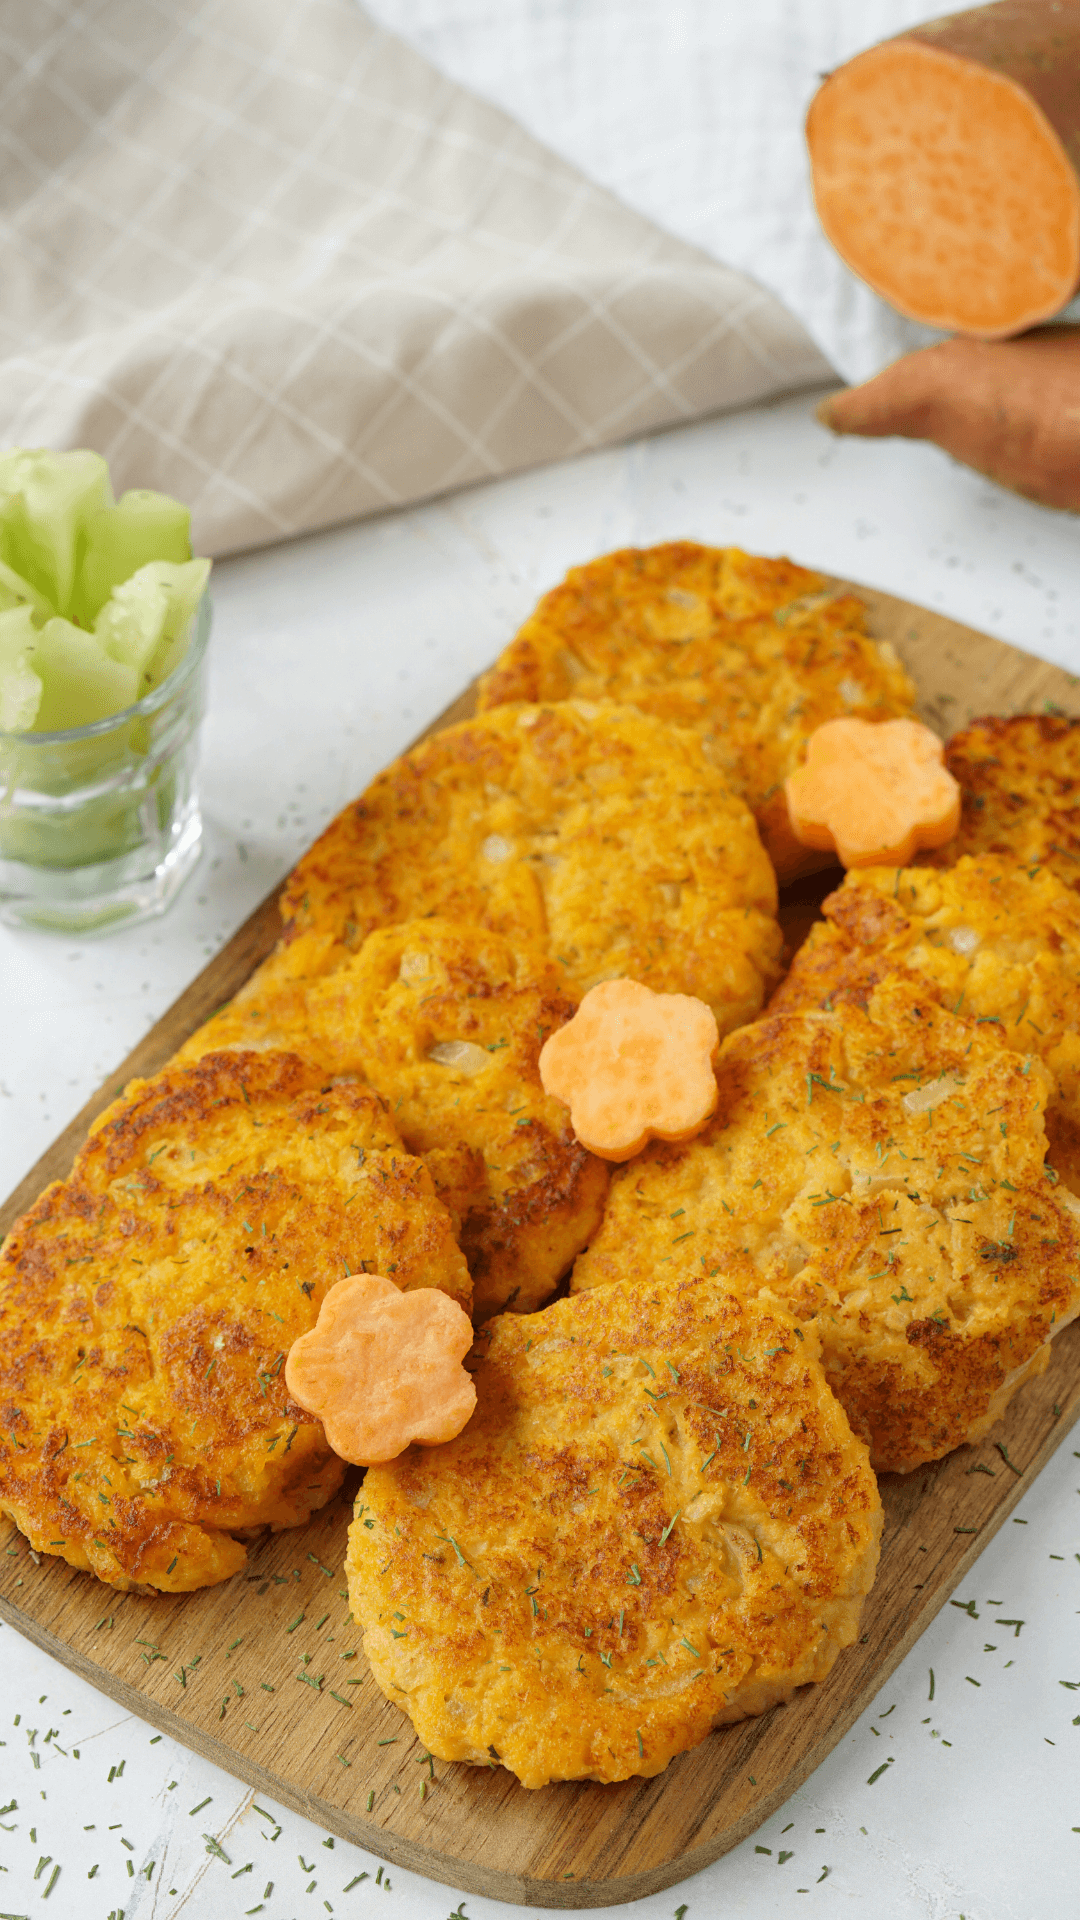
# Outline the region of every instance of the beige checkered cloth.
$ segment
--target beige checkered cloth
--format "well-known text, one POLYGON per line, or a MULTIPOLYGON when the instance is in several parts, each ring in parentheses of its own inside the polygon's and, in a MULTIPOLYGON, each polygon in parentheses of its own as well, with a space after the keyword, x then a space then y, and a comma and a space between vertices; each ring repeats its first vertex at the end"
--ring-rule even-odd
POLYGON ((0 444, 91 446, 108 456, 117 486, 155 486, 192 502, 196 549, 214 554, 260 544, 829 378, 829 370, 799 324, 756 283, 671 238, 549 153, 508 118, 450 81, 343 0, 0 0, 0 444))

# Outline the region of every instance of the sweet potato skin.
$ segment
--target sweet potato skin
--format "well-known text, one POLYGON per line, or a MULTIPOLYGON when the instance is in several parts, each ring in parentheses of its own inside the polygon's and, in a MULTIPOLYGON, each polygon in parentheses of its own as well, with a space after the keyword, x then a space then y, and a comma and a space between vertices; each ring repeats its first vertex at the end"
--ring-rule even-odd
POLYGON ((1028 92, 1058 134, 1075 163, 1075 139, 1080 118, 1077 88, 1077 58, 1080 47, 1080 0, 1000 0, 996 3, 922 23, 901 36, 1006 74, 1028 92))
POLYGON ((1080 326, 1055 326, 1037 330, 1013 341, 990 342, 958 337, 905 356, 862 385, 830 395, 817 407, 818 418, 835 433, 930 440, 956 459, 1011 490, 1046 506, 1080 513, 1080 326))

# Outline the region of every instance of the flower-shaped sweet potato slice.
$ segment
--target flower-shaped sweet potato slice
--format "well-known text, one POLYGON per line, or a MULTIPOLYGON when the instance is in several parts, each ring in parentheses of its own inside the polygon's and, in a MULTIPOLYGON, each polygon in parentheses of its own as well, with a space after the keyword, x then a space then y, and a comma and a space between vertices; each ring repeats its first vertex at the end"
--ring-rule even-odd
POLYGON ((623 1162, 639 1152, 650 1138, 672 1141, 688 1140, 702 1127, 716 1106, 717 1090, 711 1063, 719 1039, 716 1019, 704 1002, 687 995, 656 992, 626 977, 601 983, 586 993, 575 1016, 545 1042, 538 1059, 544 1090, 570 1107, 571 1123, 579 1142, 596 1156, 623 1162))
POLYGON ((914 720, 896 719, 873 723, 851 717, 828 721, 811 734, 805 764, 784 782, 792 830, 802 845, 835 852, 844 866, 907 865, 919 849, 942 846, 957 833, 960 815, 960 787, 944 765, 944 745, 929 729, 914 720))
POLYGON ((285 1367, 287 1389, 299 1405, 322 1420, 329 1445, 339 1457, 364 1466, 397 1457, 413 1441, 432 1446, 452 1439, 464 1428, 477 1403, 474 1385, 461 1363, 474 1338, 470 1319, 456 1302, 435 1287, 405 1293, 382 1276, 365 1274, 338 1280, 325 1295, 315 1327, 293 1342, 285 1367))

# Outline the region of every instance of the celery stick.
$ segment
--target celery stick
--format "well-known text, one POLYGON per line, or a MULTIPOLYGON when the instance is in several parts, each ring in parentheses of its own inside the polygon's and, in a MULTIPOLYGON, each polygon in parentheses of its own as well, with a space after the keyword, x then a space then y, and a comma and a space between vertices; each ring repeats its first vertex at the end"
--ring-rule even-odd
POLYGON ((114 589, 150 561, 165 560, 182 565, 191 558, 189 534, 190 510, 169 496, 147 489, 126 491, 115 507, 106 507, 91 517, 87 526, 87 544, 74 608, 81 625, 91 626, 114 589))
POLYGON ((39 620, 43 622, 54 615, 56 610, 42 593, 0 560, 0 611, 25 605, 30 606, 39 620))
POLYGON ((0 559, 47 598, 60 615, 70 614, 90 517, 112 503, 107 464, 99 455, 85 450, 58 454, 43 450, 12 449, 0 454, 0 559))
POLYGON ((169 594, 169 608, 165 621, 162 639, 146 670, 148 685, 143 691, 161 684, 175 669, 187 650, 192 620, 205 589, 211 566, 209 559, 198 558, 179 566, 163 561, 153 562, 142 568, 120 592, 134 587, 135 583, 161 583, 169 594))
POLYGON ((90 635, 63 618, 54 618, 39 630, 33 658, 34 670, 42 680, 42 697, 34 725, 36 731, 52 731, 81 726, 120 712, 138 698, 137 677, 134 668, 111 658, 95 633, 90 635))
POLYGON ((61 731, 119 713, 172 674, 189 644, 193 616, 206 585, 210 562, 190 559, 189 510, 170 497, 149 489, 129 490, 114 504, 105 461, 86 450, 63 453, 15 448, 0 453, 0 622, 4 623, 0 657, 0 730, 61 731))
POLYGON ((165 639, 166 624, 171 608, 169 587, 159 579, 141 577, 151 571, 148 567, 115 588, 95 619, 94 633, 112 659, 133 669, 136 673, 140 696, 150 689, 149 664, 165 639))
POLYGON ((0 731, 19 731, 33 727, 39 709, 42 695, 42 683, 30 664, 36 648, 39 633, 33 624, 29 607, 22 607, 0 612, 0 731))

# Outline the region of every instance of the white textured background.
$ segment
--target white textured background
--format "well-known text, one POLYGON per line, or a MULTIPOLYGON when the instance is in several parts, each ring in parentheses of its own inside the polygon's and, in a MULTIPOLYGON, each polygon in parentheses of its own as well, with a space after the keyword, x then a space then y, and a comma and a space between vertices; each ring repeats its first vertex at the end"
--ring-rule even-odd
MULTIPOLYGON (((817 427, 807 395, 455 496, 435 504, 218 565, 211 711, 205 738, 206 855, 185 893, 161 923, 85 944, 0 930, 0 1190, 6 1191, 337 809, 489 661, 540 593, 572 563, 616 545, 685 535, 794 557, 909 596, 1080 671, 1080 554, 1076 522, 1018 501, 918 444, 836 442, 817 427)), ((752 1920, 854 1913, 894 1920, 1071 1920, 1080 1870, 1080 1643, 1080 1432, 1064 1443, 958 1595, 979 1617, 948 1606, 851 1734, 766 1828, 692 1881, 625 1911, 666 1920, 685 1902, 689 1920, 752 1920), (871 1787, 868 1776, 890 1754, 896 1763, 871 1787), (1021 1617, 1021 1633, 995 1623, 1021 1617)), ((102 1920, 122 1908, 126 1920, 347 1915, 443 1920, 460 1896, 392 1868, 385 1893, 376 1861, 281 1810, 278 1839, 238 1783, 146 1728, 5 1629, 0 1632, 0 1808, 0 1906, 1 1913, 102 1920), (207 1852, 204 1833, 218 1838, 230 1864, 207 1852)), ((465 1920, 507 1920, 515 1910, 466 1896, 465 1920)))

